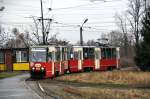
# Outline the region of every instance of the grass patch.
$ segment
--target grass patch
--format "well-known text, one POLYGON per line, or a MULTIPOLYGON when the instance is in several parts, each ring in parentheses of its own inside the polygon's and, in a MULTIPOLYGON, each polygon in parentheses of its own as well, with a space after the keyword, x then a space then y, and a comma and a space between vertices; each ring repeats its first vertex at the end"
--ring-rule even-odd
POLYGON ((150 93, 150 92, 148 92, 136 89, 125 90, 119 89, 103 88, 80 88, 70 87, 66 87, 65 86, 64 91, 74 95, 80 96, 81 99, 83 98, 86 99, 149 99, 150 93))
POLYGON ((82 73, 78 73, 67 75, 56 77, 55 80, 46 80, 42 81, 44 87, 45 84, 48 85, 43 88, 49 93, 51 93, 51 91, 54 91, 56 94, 64 99, 150 99, 149 96, 150 98, 150 72, 146 72, 120 71, 109 71, 105 72, 96 72, 82 73))
POLYGON ((55 80, 59 80, 69 82, 87 83, 96 84, 101 84, 99 85, 104 84, 108 85, 125 86, 130 86, 142 88, 150 88, 150 72, 140 72, 124 71, 113 71, 111 72, 97 72, 87 73, 83 73, 67 75, 55 78, 57 79, 55 80))
POLYGON ((21 74, 21 72, 1 72, 0 75, 0 79, 11 77, 21 74))

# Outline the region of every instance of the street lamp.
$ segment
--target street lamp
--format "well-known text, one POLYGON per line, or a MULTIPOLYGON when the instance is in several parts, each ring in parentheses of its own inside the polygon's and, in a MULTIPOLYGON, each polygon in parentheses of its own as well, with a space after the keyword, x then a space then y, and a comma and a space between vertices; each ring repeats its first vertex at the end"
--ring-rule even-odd
POLYGON ((81 26, 80 27, 80 45, 83 46, 83 36, 82 32, 83 30, 83 26, 88 20, 89 19, 85 19, 85 20, 81 26))

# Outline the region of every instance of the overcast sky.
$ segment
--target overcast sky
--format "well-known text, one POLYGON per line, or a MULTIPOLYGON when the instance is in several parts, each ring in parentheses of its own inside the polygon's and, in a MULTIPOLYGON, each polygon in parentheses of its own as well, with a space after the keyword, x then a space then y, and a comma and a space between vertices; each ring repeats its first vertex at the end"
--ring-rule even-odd
MULTIPOLYGON (((95 40, 100 37, 102 33, 107 33, 118 28, 116 25, 114 17, 115 13, 121 13, 127 10, 127 0, 43 0, 44 10, 44 18, 48 17, 53 18, 55 22, 58 22, 63 24, 58 24, 52 23, 51 32, 50 30, 50 34, 59 33, 59 38, 63 38, 68 40, 72 43, 79 41, 79 27, 76 25, 81 25, 87 17, 88 21, 84 25, 83 37, 84 41, 91 40, 91 39, 95 40), (48 8, 52 8, 52 11, 49 11, 48 8), (90 28, 85 28, 87 27, 92 27, 90 28)), ((2 12, 0 12, 0 24, 8 30, 9 30, 10 32, 13 27, 17 27, 22 31, 27 30, 31 30, 31 25, 33 24, 33 20, 28 17, 33 16, 41 17, 40 16, 40 0, 0 0, 0 6, 4 5, 6 9, 2 12)))

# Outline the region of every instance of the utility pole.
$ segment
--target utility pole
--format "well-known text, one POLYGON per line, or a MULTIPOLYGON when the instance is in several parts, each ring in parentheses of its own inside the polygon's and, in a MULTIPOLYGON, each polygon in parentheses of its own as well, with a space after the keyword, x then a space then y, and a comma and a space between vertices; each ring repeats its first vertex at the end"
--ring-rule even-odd
POLYGON ((82 32, 83 30, 83 26, 88 20, 89 19, 85 19, 85 20, 81 26, 80 27, 80 45, 83 46, 83 36, 82 32))
POLYGON ((80 29, 80 45, 83 46, 83 36, 82 32, 83 30, 81 26, 80 29))
POLYGON ((43 13, 43 5, 42 0, 40 0, 41 2, 41 16, 42 28, 43 40, 43 45, 45 45, 46 44, 45 39, 45 35, 44 26, 43 13))

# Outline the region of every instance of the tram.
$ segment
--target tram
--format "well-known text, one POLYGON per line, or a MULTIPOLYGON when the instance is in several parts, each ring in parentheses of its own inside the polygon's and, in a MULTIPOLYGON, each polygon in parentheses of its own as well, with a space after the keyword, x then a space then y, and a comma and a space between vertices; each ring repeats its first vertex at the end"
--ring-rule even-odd
POLYGON ((90 46, 32 46, 30 49, 30 70, 31 78, 50 78, 67 73, 81 72, 88 71, 101 71, 117 69, 119 68, 119 62, 120 58, 119 53, 119 48, 117 47, 108 47, 90 46))

